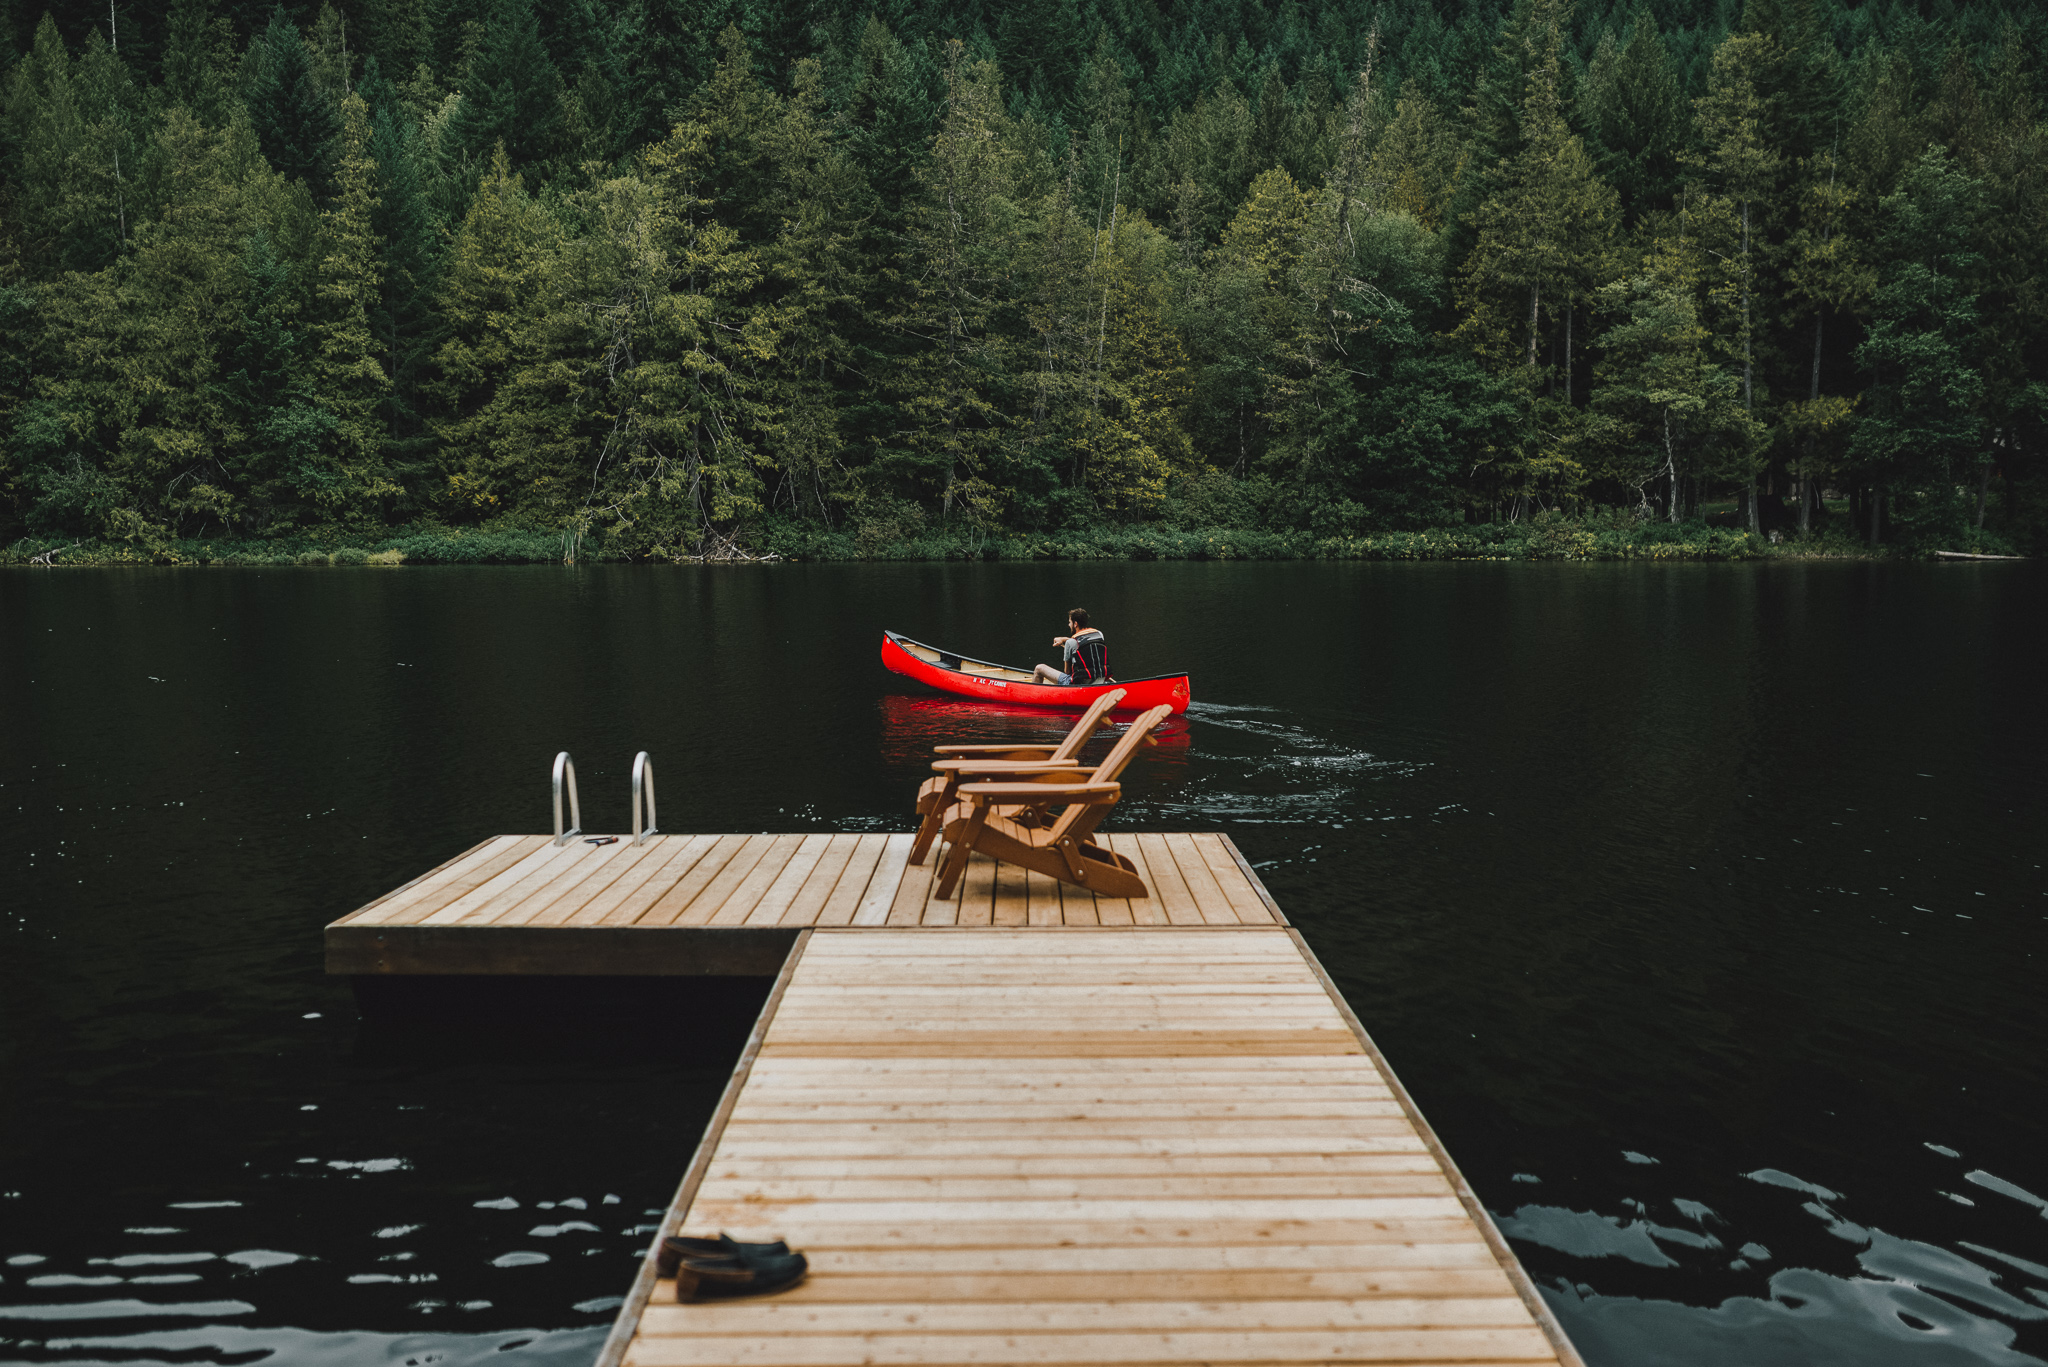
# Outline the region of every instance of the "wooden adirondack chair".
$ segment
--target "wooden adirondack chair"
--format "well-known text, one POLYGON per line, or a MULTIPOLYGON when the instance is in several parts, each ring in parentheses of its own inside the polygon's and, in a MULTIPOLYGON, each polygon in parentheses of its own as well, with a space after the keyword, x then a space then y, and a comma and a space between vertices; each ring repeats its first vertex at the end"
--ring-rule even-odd
MULTIPOLYGON (((935 753, 948 757, 932 764, 937 776, 922 783, 915 804, 922 821, 907 862, 920 865, 941 829, 945 812, 955 803, 958 786, 964 781, 993 781, 1008 775, 1074 767, 1082 746, 1104 722, 1109 712, 1125 695, 1122 689, 1113 689, 1096 699, 1057 746, 1003 744, 948 745, 935 747, 935 753)), ((1013 820, 1025 816, 1032 808, 1017 805, 1002 812, 1013 820)))
POLYGON ((1016 782, 971 782, 959 787, 960 799, 945 815, 944 833, 951 846, 934 894, 940 900, 951 900, 972 850, 1112 897, 1147 897, 1150 892, 1129 860, 1093 843, 1090 836, 1120 797, 1119 774, 1154 727, 1172 712, 1162 705, 1140 714, 1093 772, 1076 768, 1036 773, 1016 782), (1002 815, 997 807, 1002 804, 1066 804, 1063 812, 1048 825, 1030 827, 1002 815))

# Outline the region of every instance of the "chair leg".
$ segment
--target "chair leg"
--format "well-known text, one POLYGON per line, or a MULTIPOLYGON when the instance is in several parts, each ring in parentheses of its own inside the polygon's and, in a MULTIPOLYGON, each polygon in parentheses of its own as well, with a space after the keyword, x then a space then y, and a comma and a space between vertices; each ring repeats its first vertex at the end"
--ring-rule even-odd
POLYGON ((908 864, 915 866, 921 865, 939 833, 943 823, 944 809, 935 803, 931 811, 925 814, 908 857, 908 864))
POLYGON ((931 795, 930 806, 923 808, 923 818, 908 859, 908 864, 920 866, 943 827, 945 816, 954 803, 957 781, 950 776, 936 793, 931 795))
POLYGON ((936 900, 951 900, 979 834, 985 825, 989 808, 986 802, 976 802, 966 830, 954 838, 933 895, 936 900))

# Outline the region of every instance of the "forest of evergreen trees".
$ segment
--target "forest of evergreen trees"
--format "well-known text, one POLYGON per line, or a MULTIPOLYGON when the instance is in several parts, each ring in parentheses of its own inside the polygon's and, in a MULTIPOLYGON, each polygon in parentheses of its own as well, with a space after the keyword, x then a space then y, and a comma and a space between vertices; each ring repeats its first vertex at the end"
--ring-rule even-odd
POLYGON ((855 549, 919 537, 1225 527, 1341 537, 1537 519, 1695 525, 1704 510, 1753 533, 2039 550, 2048 517, 2048 160, 2039 68, 2048 14, 2025 0, 1331 0, 885 0, 871 11, 810 0, 299 0, 11 3, 0 14, 0 328, 0 544, 361 537, 402 527, 586 536, 618 553, 664 557, 822 537, 855 549))

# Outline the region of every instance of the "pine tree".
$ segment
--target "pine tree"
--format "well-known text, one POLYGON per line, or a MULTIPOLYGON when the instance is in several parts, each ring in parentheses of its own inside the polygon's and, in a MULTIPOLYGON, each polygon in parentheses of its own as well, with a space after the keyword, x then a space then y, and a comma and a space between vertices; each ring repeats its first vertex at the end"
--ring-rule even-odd
POLYGON ((435 376, 428 389, 439 403, 434 425, 441 438, 446 483, 435 502, 452 516, 477 518, 526 504, 564 516, 576 505, 576 467, 581 448, 569 409, 577 392, 548 373, 557 360, 544 325, 553 304, 548 288, 561 243, 560 224, 528 196, 503 147, 496 148, 449 250, 440 299, 447 334, 437 351, 435 376))
POLYGON ((322 216, 314 325, 315 369, 321 404, 335 419, 333 454, 342 479, 321 501, 336 519, 359 521, 370 515, 370 501, 398 492, 383 472, 383 431, 378 415, 391 386, 369 321, 382 302, 382 278, 375 224, 378 209, 377 166, 369 153, 372 134, 368 107, 360 96, 352 93, 343 102, 334 202, 322 216))
POLYGON ((1578 105, 1599 174, 1616 189, 1630 218, 1670 207, 1678 183, 1677 153, 1686 142, 1688 119, 1683 94, 1672 60, 1648 7, 1636 10, 1627 43, 1618 45, 1611 30, 1601 37, 1580 92, 1578 105))
POLYGON ((73 529, 155 545, 186 517, 254 518, 248 452, 252 439, 230 385, 223 382, 223 354, 237 336, 244 291, 239 245, 282 207, 266 171, 249 172, 234 130, 210 133, 180 107, 172 109, 159 129, 151 152, 161 182, 156 217, 136 228, 130 252, 97 273, 72 272, 50 287, 44 312, 50 343, 65 364, 41 390, 71 435, 69 469, 44 488, 44 519, 73 529))
POLYGON ((1432 232, 1441 229, 1455 182, 1459 158, 1458 138, 1454 126, 1417 79, 1409 77, 1396 101, 1393 117, 1374 147, 1368 179, 1383 210, 1408 214, 1432 232))
POLYGON ((896 326, 917 347, 901 363, 898 381, 901 409, 909 424, 900 438, 922 480, 937 487, 943 517, 960 513, 980 522, 996 515, 996 490, 983 475, 1002 437, 1004 416, 994 387, 1004 367, 1004 339, 990 326, 1007 290, 1017 223, 1009 195, 1013 153, 1006 147, 998 77, 991 63, 969 63, 964 44, 954 39, 946 48, 944 112, 909 220, 907 248, 898 268, 903 298, 896 326))
POLYGON ((1786 404, 1782 413, 1789 434, 1797 444, 1796 469, 1800 494, 1798 532, 1809 533, 1818 503, 1818 481, 1830 472, 1827 456, 1834 453, 1854 405, 1852 397, 1821 394, 1827 318, 1857 311, 1875 284, 1863 257, 1865 245, 1854 223, 1860 196, 1839 169, 1839 159, 1830 155, 1813 159, 1806 167, 1797 224, 1785 243, 1784 279, 1789 296, 1811 312, 1811 346, 1806 399, 1786 404))
POLYGON ((203 122, 215 126, 225 121, 234 91, 234 56, 232 27, 224 16, 214 15, 211 0, 172 0, 163 61, 163 91, 170 101, 184 104, 203 122))
POLYGON ((1983 527, 1994 471, 2004 472, 2008 521, 2014 509, 2014 491, 2030 445, 2048 424, 2048 382, 2037 360, 2048 331, 2048 125, 2043 124, 2020 30, 2008 21, 1989 73, 1985 127, 1970 169, 1986 193, 1983 248, 1986 257, 1980 303, 1983 321, 1984 404, 1991 445, 1978 455, 1974 523, 1983 527))
MULTIPOLYGON (((1768 139, 1769 112, 1759 87, 1760 76, 1773 62, 1776 44, 1767 33, 1732 34, 1715 52, 1708 91, 1696 103, 1700 149, 1684 159, 1698 174, 1708 194, 1687 199, 1686 215, 1689 225, 1708 242, 1720 266, 1709 292, 1728 322, 1722 331, 1723 343, 1738 360, 1745 413, 1756 414, 1756 368, 1766 220, 1778 206, 1773 203, 1786 158, 1768 139)), ((1760 532, 1755 471, 1749 472, 1744 512, 1750 532, 1760 532)))
POLYGON ((80 107, 73 66, 53 19, 46 14, 36 28, 32 50, 15 65, 8 77, 6 115, 8 161, 4 205, 34 279, 68 267, 92 269, 106 263, 118 248, 118 234, 108 232, 110 215, 89 200, 84 173, 87 139, 86 118, 80 107))
POLYGON ((1874 379, 1869 412, 1857 426, 1849 447, 1872 491, 1867 506, 1869 540, 1880 539, 1883 497, 1911 483, 1935 482, 1953 487, 1959 474, 1974 474, 1989 437, 1982 407, 1985 387, 1979 282, 1982 273, 1983 187, 1937 145, 1924 153, 1906 170, 1898 190, 1880 202, 1880 275, 1865 339, 1856 350, 1857 361, 1874 379))
POLYGON ((620 178, 601 183, 586 201, 600 230, 584 247, 573 288, 592 324, 586 354, 592 392, 608 422, 597 438, 592 480, 605 502, 585 509, 657 556, 704 554, 712 537, 731 534, 735 521, 764 511, 762 474, 770 459, 755 440, 772 420, 760 372, 774 362, 781 320, 774 309, 747 308, 746 297, 759 283, 759 263, 734 232, 716 221, 698 183, 709 153, 705 129, 685 121, 646 154, 647 178, 620 178))
POLYGON ((1519 461, 1494 467, 1499 493, 1518 512, 1533 499, 1576 492, 1581 471, 1570 455, 1578 419, 1573 390, 1579 306, 1605 279, 1620 216, 1618 196, 1598 176, 1582 141, 1565 124, 1561 0, 1534 0, 1525 30, 1541 54, 1531 67, 1520 116, 1521 149, 1500 173, 1500 188, 1482 203, 1473 217, 1475 242, 1459 274, 1459 307, 1464 316, 1454 334, 1496 373, 1517 374, 1526 396, 1527 420, 1519 461), (1545 310, 1550 316, 1551 355, 1546 363, 1543 346, 1545 310))
POLYGON ((429 206, 422 170, 425 155, 416 124, 398 107, 396 94, 371 58, 361 90, 371 113, 369 155, 377 174, 371 224, 380 255, 381 288, 367 315, 382 367, 389 381, 380 412, 386 464, 401 481, 420 469, 433 443, 422 410, 422 387, 440 326, 433 299, 438 283, 439 229, 429 206))
POLYGON ((562 128, 561 79, 542 42, 532 0, 495 0, 479 47, 465 74, 461 100, 452 117, 448 134, 453 154, 470 164, 481 165, 493 147, 502 144, 515 168, 538 173, 559 150, 562 128))
POLYGON ((288 179, 301 180, 317 198, 325 198, 330 188, 336 139, 341 129, 333 105, 319 90, 304 40, 281 6, 275 9, 265 30, 253 41, 245 66, 245 100, 263 155, 272 168, 288 179))
POLYGON ((1601 357, 1584 447, 1596 458, 1596 471, 1633 491, 1644 510, 1650 509, 1649 487, 1661 483, 1666 518, 1674 522, 1694 513, 1703 481, 1744 469, 1767 438, 1763 428, 1742 406, 1739 377, 1717 362, 1699 307, 1699 270, 1694 249, 1680 238, 1664 238, 1653 246, 1640 272, 1602 287, 1597 306, 1616 321, 1599 339, 1601 357))
POLYGON ((1248 475, 1263 456, 1289 371, 1297 364, 1303 311, 1294 283, 1311 203, 1285 172, 1276 168, 1257 176, 1243 205, 1194 280, 1192 294, 1179 307, 1195 377, 1189 421, 1199 441, 1236 475, 1248 475))

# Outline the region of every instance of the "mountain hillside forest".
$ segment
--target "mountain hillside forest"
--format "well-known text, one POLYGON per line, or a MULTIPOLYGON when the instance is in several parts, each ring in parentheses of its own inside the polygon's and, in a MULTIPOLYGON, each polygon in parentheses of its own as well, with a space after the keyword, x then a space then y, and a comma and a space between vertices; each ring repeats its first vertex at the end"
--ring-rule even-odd
POLYGON ((352 559, 506 558, 1081 554, 1710 554, 2048 550, 2048 130, 2042 103, 2048 12, 2021 0, 1331 0, 885 0, 872 11, 803 0, 300 0, 84 0, 51 10, 11 0, 0 145, 0 541, 14 558, 204 558, 210 545, 352 559))

